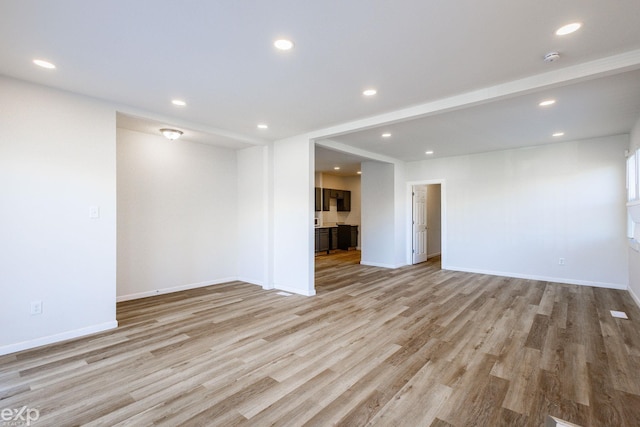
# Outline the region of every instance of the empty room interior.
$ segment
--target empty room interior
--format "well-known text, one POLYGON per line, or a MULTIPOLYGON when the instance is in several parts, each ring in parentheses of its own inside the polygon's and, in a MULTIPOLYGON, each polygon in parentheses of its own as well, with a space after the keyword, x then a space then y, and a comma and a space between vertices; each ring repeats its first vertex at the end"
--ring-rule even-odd
POLYGON ((489 1, 192 1, 83 1, 3 0, 0 7, 0 425, 423 426, 640 426, 640 2, 583 0, 521 2, 489 1))

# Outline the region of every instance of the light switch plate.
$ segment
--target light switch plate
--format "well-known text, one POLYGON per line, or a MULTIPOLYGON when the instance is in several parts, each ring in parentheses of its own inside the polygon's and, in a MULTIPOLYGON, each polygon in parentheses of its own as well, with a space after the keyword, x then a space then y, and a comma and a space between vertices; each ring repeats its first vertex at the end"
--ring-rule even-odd
POLYGON ((98 219, 100 216, 100 211, 99 207, 95 206, 91 206, 90 208, 89 206, 89 218, 92 219, 98 219))

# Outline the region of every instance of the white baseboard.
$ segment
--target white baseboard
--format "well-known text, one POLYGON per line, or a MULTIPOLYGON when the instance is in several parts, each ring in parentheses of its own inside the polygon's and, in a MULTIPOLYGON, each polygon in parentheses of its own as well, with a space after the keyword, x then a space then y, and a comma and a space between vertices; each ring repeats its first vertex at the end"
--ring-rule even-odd
POLYGON ((640 298, 636 295, 631 287, 630 286, 627 290, 638 307, 640 308, 640 298))
POLYGON ((385 268, 390 269, 396 269, 408 265, 406 264, 399 264, 395 265, 380 263, 364 261, 361 261, 360 264, 368 266, 385 268))
POLYGON ((315 288, 310 291, 304 292, 306 291, 302 291, 298 288, 294 288, 286 286, 275 284, 274 289, 285 291, 287 292, 305 296, 312 296, 316 295, 315 288))
POLYGON ((558 278, 546 276, 531 275, 507 272, 496 271, 476 269, 452 266, 442 266, 442 270, 448 270, 490 275, 525 279, 543 281, 555 283, 578 285, 621 290, 627 290, 628 288, 626 284, 622 284, 601 282, 596 282, 584 280, 579 280, 564 278, 558 278))
POLYGON ((74 330, 21 342, 0 347, 0 355, 4 355, 16 352, 30 349, 67 340, 77 338, 111 329, 117 328, 118 322, 116 320, 74 330))
POLYGON ((143 298, 170 293, 203 287, 235 281, 240 279, 234 277, 227 277, 229 278, 216 279, 216 280, 184 285, 168 288, 159 289, 124 295, 117 296, 116 301, 119 302, 143 298))

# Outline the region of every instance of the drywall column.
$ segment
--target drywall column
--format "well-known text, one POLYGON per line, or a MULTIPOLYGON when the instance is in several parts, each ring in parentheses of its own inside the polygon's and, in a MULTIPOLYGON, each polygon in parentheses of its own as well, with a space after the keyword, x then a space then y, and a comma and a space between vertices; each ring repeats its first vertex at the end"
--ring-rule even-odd
POLYGON ((271 259, 273 263, 273 284, 275 288, 304 295, 314 295, 314 241, 313 237, 314 193, 314 146, 308 136, 298 136, 278 141, 273 144, 273 211, 271 216, 273 235, 271 259))
POLYGON ((93 99, 11 79, 0 77, 0 127, 2 134, 0 145, 0 261, 0 326, 0 355, 116 327, 116 116, 114 108, 93 99), (41 302, 42 314, 30 314, 33 302, 41 302))
POLYGON ((238 279, 247 282, 260 285, 267 290, 271 287, 268 280, 267 266, 268 260, 268 223, 267 200, 269 188, 268 182, 267 169, 268 146, 258 146, 245 149, 238 151, 238 206, 237 213, 238 229, 237 262, 238 279))
POLYGON ((394 268, 402 264, 397 259, 395 248, 397 238, 396 233, 397 224, 395 212, 396 208, 396 192, 394 164, 377 162, 364 162, 360 165, 362 170, 361 181, 361 224, 361 264, 390 268, 394 268))

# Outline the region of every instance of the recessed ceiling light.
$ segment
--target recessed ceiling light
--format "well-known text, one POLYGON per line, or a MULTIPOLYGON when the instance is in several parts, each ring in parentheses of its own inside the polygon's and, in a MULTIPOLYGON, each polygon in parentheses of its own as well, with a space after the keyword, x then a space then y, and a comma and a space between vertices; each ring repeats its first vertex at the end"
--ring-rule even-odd
POLYGON ((43 60, 39 59, 35 59, 34 58, 33 63, 43 68, 50 69, 55 69, 56 67, 53 63, 43 60))
POLYGON ((366 96, 372 96, 377 94, 377 90, 373 89, 367 89, 363 91, 363 95, 366 96))
POLYGON ((548 106, 552 105, 556 103, 556 100, 552 99, 548 99, 550 100, 545 100, 539 103, 539 106, 548 106))
POLYGON ((430 155, 434 154, 434 151, 433 150, 429 150, 425 152, 425 154, 430 155))
POLYGON ((564 136, 564 132, 557 132, 552 134, 553 137, 557 137, 564 136))
POLYGON ((268 129, 268 125, 263 123, 261 123, 256 126, 260 129, 268 129))
POLYGON ((560 36, 569 34, 574 32, 581 28, 582 24, 578 22, 574 22, 563 26, 558 29, 555 33, 556 35, 560 35, 560 36))
POLYGON ((384 138, 388 138, 391 137, 391 133, 383 133, 381 136, 384 138))
POLYGON ((357 171, 357 174, 360 175, 362 174, 362 171, 357 171))
POLYGON ((274 45, 277 49, 286 51, 292 49, 294 45, 292 41, 287 39, 279 39, 274 42, 274 45))
POLYGON ((335 170, 340 170, 340 167, 339 166, 335 166, 334 169, 335 170))
POLYGON ((182 100, 176 99, 174 99, 171 101, 173 105, 180 106, 186 106, 186 102, 182 100))

